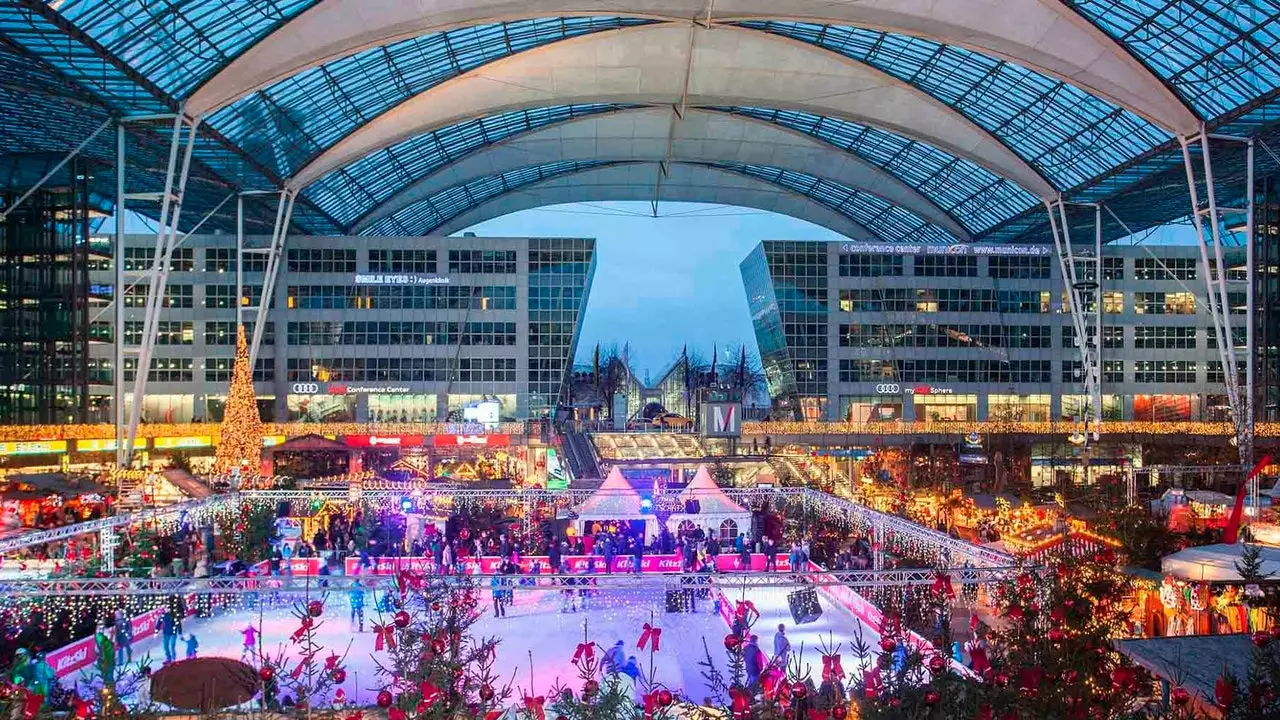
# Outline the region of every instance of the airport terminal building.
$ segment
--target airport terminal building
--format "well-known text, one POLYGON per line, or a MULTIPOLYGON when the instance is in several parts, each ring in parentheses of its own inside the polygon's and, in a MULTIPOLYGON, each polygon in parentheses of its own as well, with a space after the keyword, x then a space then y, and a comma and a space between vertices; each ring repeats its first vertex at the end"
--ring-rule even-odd
MULTIPOLYGON (((492 421, 545 416, 555 405, 571 367, 595 268, 595 240, 457 237, 300 237, 288 238, 255 369, 256 388, 264 416, 279 421, 336 422, 425 422, 470 419, 492 421), (500 417, 471 418, 477 409, 500 417)), ((143 410, 143 422, 219 421, 232 370, 238 310, 251 333, 261 296, 266 255, 245 253, 241 293, 237 293, 237 249, 234 235, 191 235, 174 251, 143 410)), ((96 305, 90 350, 90 408, 97 421, 110 422, 114 356, 111 312, 96 315, 111 299, 115 277, 108 257, 96 256, 90 275, 96 305)), ((155 235, 125 236, 124 379, 126 394, 135 378, 146 296, 146 281, 131 285, 151 266, 155 235)), ((266 238, 250 238, 246 247, 266 245, 266 238)))
MULTIPOLYGON (((777 417, 817 420, 1045 421, 1078 418, 1085 399, 1081 375, 1081 356, 1074 334, 1059 265, 1050 246, 884 244, 765 241, 741 263, 741 273, 777 417)), ((1210 316, 1204 307, 1205 285, 1197 246, 1106 246, 1102 263, 1102 406, 1104 419, 1149 421, 1220 420, 1227 418, 1221 362, 1210 316)), ((1242 257, 1227 256, 1229 295, 1237 347, 1245 347, 1246 289, 1242 257)))

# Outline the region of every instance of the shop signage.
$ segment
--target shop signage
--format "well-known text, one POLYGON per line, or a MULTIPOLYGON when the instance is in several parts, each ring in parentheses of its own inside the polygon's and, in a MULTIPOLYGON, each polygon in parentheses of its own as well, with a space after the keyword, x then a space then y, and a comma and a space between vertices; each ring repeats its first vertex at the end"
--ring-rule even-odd
POLYGON ((452 281, 448 276, 401 274, 355 274, 354 285, 448 285, 452 281))
POLYGON ((325 394, 332 395, 382 394, 405 394, 412 391, 408 386, 397 386, 381 385, 377 386, 365 385, 352 385, 335 383, 328 386, 325 394))
POLYGON ((882 394, 901 394, 901 385, 894 383, 883 383, 876 385, 875 392, 882 394))
POLYGON ((372 435, 346 435, 343 439, 347 445, 355 447, 415 447, 424 445, 424 436, 418 435, 392 435, 388 436, 372 435))
POLYGON ((0 456, 18 455, 58 454, 67 452, 67 441, 62 440, 46 441, 6 442, 0 443, 0 456))
POLYGON ((740 437, 742 430, 742 418, 743 408, 741 403, 727 402, 704 402, 701 408, 701 433, 704 437, 719 438, 727 438, 740 437))
POLYGON ((955 393, 953 388, 930 386, 925 384, 917 386, 906 388, 905 392, 908 394, 921 395, 950 395, 955 393))
POLYGON ((292 391, 294 394, 309 395, 318 393, 320 389, 320 385, 317 383, 294 383, 292 386, 292 391))
POLYGON ((508 435, 434 435, 433 440, 434 447, 465 447, 469 446, 480 447, 504 447, 510 445, 510 439, 508 435))
POLYGON ((271 447, 282 444, 286 441, 286 437, 282 435, 276 435, 272 436, 263 436, 263 447, 271 447))
POLYGON ((926 244, 842 243, 839 250, 843 253, 856 254, 922 255, 1005 256, 1028 256, 1032 257, 1049 255, 1050 251, 1047 245, 978 245, 962 244, 948 245, 926 244))
POLYGON ((158 437, 153 440, 153 449, 175 449, 188 448, 207 447, 213 444, 211 436, 186 436, 182 437, 158 437))
POLYGON ((84 439, 75 441, 75 448, 76 452, 101 452, 114 451, 117 447, 115 439, 84 439))

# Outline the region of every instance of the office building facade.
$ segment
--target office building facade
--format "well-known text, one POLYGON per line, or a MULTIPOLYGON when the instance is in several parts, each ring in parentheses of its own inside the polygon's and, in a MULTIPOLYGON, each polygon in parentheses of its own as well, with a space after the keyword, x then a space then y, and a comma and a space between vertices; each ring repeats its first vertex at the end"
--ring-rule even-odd
MULTIPOLYGON (((1086 405, 1080 359, 1057 260, 1048 246, 943 246, 767 241, 754 248, 740 267, 776 417, 816 420, 1044 421, 1080 418, 1086 405)), ((1102 410, 1105 419, 1154 421, 1221 420, 1227 417, 1223 372, 1212 321, 1204 306, 1205 283, 1196 246, 1107 246, 1102 262, 1102 410)), ((1226 256, 1232 327, 1242 374, 1245 370, 1246 285, 1242 251, 1226 256)))
MULTIPOLYGON (((555 407, 571 367, 595 266, 594 239, 453 237, 298 237, 288 238, 255 369, 256 388, 264 416, 278 421, 373 422, 493 421, 545 416, 555 407)), ((232 235, 189 236, 174 253, 143 408, 143 422, 219 421, 232 370, 238 309, 251 336, 262 291, 265 254, 245 253, 242 291, 237 295, 236 242, 232 235)), ((151 265, 155 236, 127 236, 123 259, 126 274, 123 382, 127 396, 137 374, 135 348, 142 337, 146 285, 129 286, 151 265)), ((110 421, 115 336, 109 312, 94 321, 91 400, 100 421, 110 421)), ((108 257, 93 266, 92 283, 108 292, 115 276, 108 257)), ((248 238, 246 247, 264 247, 267 238, 248 238)))

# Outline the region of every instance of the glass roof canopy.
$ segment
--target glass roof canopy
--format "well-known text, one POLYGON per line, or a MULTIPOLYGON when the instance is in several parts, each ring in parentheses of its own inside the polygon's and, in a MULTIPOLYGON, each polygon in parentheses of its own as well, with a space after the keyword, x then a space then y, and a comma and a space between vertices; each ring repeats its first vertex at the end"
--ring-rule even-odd
MULTIPOLYGON (((171 111, 228 63, 319 0, 192 0, 163 4, 128 0, 19 0, 0 9, 0 108, 0 139, 6 152, 65 152, 109 116, 171 111)), ((925 39, 861 28, 780 21, 752 21, 742 26, 812 44, 874 67, 941 101, 996 137, 1072 200, 1104 202, 1135 231, 1187 215, 1187 196, 1177 144, 1167 132, 1104 99, 1006 60, 925 39)), ((649 22, 635 17, 556 17, 463 27, 371 47, 276 82, 204 118, 184 219, 192 224, 236 189, 272 189, 362 125, 417 94, 490 62, 572 37, 649 22)), ((1280 0, 1062 0, 1133 53, 1215 131, 1253 136, 1280 151, 1280 0)), ((949 213, 978 240, 1043 242, 1049 237, 1039 198, 982 168, 915 139, 844 120, 770 107, 717 107, 804 133, 880 166, 949 213)), ((295 231, 345 234, 395 192, 478 149, 535 129, 625 106, 608 104, 549 104, 544 107, 475 118, 396 144, 331 173, 303 190, 294 215, 295 231)), ((890 239, 952 243, 950 234, 864 192, 776 168, 722 165, 815 199, 890 239)), ((434 226, 485 199, 547 174, 581 171, 580 163, 548 163, 450 188, 448 201, 434 196, 369 226, 369 232, 434 226)), ((165 127, 130 129, 131 181, 149 189, 162 181, 165 127)), ((246 202, 250 232, 264 232, 274 214, 273 202, 246 202)), ((108 166, 115 158, 111 133, 104 133, 85 152, 108 166)), ((1262 149, 1256 155, 1259 176, 1277 172, 1276 158, 1262 149)), ((1231 159, 1215 165, 1215 173, 1230 180, 1243 172, 1231 159)), ((234 213, 223 208, 205 227, 230 229, 234 213)), ((112 197, 114 179, 103 172, 94 185, 104 198, 112 197)), ((1127 234, 1116 222, 1107 236, 1127 234)))

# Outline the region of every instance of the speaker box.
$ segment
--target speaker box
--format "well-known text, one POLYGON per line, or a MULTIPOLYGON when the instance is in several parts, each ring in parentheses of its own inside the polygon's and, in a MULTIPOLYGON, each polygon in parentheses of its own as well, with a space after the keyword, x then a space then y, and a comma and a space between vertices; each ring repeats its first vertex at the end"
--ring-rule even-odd
POLYGON ((794 623, 799 625, 815 622, 822 614, 822 609, 819 603, 816 590, 811 587, 794 591, 788 594, 788 604, 794 623))
POLYGON ((665 595, 665 609, 667 613, 678 613, 687 612, 687 604, 685 591, 681 589, 667 589, 665 595))
POLYGON ((278 501, 276 511, 276 518, 286 518, 290 516, 291 509, 289 501, 278 501))

